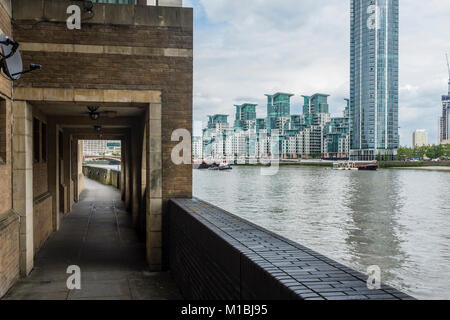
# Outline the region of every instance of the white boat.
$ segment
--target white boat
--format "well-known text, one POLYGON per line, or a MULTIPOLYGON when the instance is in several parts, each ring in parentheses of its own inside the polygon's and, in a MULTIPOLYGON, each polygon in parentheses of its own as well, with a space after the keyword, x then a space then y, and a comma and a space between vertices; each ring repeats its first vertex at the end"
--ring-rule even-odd
POLYGON ((218 170, 232 170, 232 169, 231 165, 230 165, 226 163, 221 163, 218 168, 220 169, 218 170))
POLYGON ((333 163, 333 170, 370 170, 374 171, 378 169, 378 164, 376 161, 372 162, 356 162, 348 161, 346 162, 337 162, 333 163))
POLYGON ((355 166, 354 162, 334 162, 333 165, 333 170, 359 170, 358 167, 355 166))
POLYGON ((232 169, 231 165, 230 165, 226 163, 222 163, 219 165, 214 165, 209 168, 209 170, 218 170, 222 171, 227 170, 232 170, 232 169))

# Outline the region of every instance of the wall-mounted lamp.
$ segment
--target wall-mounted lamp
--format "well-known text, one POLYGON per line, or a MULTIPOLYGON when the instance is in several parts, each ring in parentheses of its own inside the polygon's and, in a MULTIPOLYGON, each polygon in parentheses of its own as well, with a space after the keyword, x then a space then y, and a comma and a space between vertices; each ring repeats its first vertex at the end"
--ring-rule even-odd
POLYGON ((34 71, 35 70, 40 70, 42 67, 38 64, 31 64, 28 70, 23 70, 22 58, 18 49, 20 44, 6 35, 1 33, 0 38, 0 67, 7 76, 12 80, 18 80, 22 74, 34 71))

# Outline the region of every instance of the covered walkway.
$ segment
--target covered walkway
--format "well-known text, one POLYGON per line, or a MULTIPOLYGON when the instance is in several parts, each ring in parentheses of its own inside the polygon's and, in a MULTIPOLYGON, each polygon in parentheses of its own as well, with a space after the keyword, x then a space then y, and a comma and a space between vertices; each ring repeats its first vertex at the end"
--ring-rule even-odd
POLYGON ((36 256, 34 269, 29 277, 21 280, 10 290, 4 299, 50 299, 54 300, 103 299, 137 299, 180 299, 181 297, 169 273, 159 273, 149 272, 145 256, 145 244, 139 240, 132 224, 130 215, 126 212, 118 190, 110 186, 106 186, 89 179, 85 179, 85 188, 80 197, 80 201, 73 206, 73 211, 61 220, 61 229, 57 232, 53 233, 36 256), (65 272, 70 265, 78 265, 81 270, 81 290, 69 290, 65 284, 70 275, 65 272))

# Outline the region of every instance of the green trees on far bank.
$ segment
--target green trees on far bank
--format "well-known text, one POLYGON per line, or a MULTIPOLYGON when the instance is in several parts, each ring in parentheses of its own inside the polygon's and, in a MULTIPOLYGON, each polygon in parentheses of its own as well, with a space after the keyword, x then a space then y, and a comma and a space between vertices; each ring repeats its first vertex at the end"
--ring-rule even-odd
POLYGON ((426 146, 415 148, 400 147, 398 150, 398 159, 403 160, 409 158, 422 158, 427 157, 431 159, 446 157, 450 157, 450 144, 448 145, 436 145, 426 146))

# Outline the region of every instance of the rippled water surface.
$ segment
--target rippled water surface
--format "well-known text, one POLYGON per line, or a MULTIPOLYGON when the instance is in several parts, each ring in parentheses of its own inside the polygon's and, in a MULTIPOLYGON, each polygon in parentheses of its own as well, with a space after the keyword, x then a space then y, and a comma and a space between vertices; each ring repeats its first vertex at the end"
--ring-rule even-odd
POLYGON ((427 299, 450 299, 450 172, 409 170, 380 170, 376 172, 350 171, 335 171, 318 168, 281 167, 277 175, 264 177, 258 167, 235 167, 231 172, 200 170, 194 170, 194 195, 268 229, 311 248, 344 264, 363 272, 371 265, 379 265, 382 271, 382 281, 418 298, 427 299))

